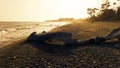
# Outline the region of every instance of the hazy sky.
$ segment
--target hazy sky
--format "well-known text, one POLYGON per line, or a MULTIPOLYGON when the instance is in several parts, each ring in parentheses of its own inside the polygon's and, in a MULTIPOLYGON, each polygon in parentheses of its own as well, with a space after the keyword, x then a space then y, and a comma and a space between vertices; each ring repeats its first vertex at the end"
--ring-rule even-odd
POLYGON ((99 7, 100 3, 103 0, 0 0, 0 21, 42 21, 48 19, 56 19, 62 17, 72 17, 76 18, 87 17, 86 10, 89 7, 99 7))

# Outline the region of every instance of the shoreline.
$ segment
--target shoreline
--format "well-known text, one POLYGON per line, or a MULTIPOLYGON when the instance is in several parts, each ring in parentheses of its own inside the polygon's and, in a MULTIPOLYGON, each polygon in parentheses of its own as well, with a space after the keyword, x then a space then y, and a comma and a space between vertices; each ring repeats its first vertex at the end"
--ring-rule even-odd
POLYGON ((42 33, 42 31, 46 31, 47 32, 57 27, 58 27, 59 24, 59 27, 67 24, 67 22, 58 22, 60 23, 56 22, 52 23, 54 22, 45 22, 41 23, 25 23, 25 26, 23 22, 23 24, 19 23, 21 24, 17 23, 13 23, 12 25, 12 23, 8 24, 10 23, 5 23, 5 25, 0 25, 6 28, 1 28, 1 32, 0 35, 1 39, 0 44, 1 45, 0 48, 8 45, 12 43, 10 42, 14 42, 16 40, 23 39, 23 37, 26 38, 33 32, 42 33), (6 24, 10 25, 8 26, 8 28, 6 24))

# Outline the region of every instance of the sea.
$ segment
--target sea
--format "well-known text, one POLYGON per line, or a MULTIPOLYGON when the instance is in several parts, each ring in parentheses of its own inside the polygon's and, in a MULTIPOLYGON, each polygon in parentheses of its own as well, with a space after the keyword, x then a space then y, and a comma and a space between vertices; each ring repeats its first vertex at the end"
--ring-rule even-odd
POLYGON ((15 41, 29 36, 32 32, 42 33, 44 31, 49 32, 51 30, 60 26, 66 25, 68 23, 66 22, 0 22, 0 47, 3 47, 10 44, 15 41))

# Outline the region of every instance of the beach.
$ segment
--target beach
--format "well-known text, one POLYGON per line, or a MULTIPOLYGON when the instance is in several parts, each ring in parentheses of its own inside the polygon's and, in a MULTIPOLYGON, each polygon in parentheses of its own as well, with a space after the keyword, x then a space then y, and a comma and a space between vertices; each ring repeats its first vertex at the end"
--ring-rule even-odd
MULTIPOLYGON (((17 42, 16 44, 12 43, 12 46, 7 46, 0 49, 0 67, 7 68, 9 67, 14 68, 14 67, 19 68, 34 68, 32 67, 39 68, 78 68, 119 68, 120 66, 120 44, 119 40, 110 39, 109 42, 100 43, 78 44, 65 44, 61 46, 62 45, 56 44, 49 44, 42 41, 28 41, 22 40, 17 42)), ((69 33, 73 35, 68 37, 70 38, 69 39, 83 40, 84 40, 96 37, 101 37, 107 34, 113 30, 114 29, 120 26, 120 23, 114 22, 105 23, 101 22, 92 23, 88 22, 84 23, 77 22, 75 23, 69 24, 62 26, 60 26, 49 31, 48 32, 54 31, 58 32, 69 33)), ((56 37, 52 37, 53 39, 56 37)), ((38 31, 40 31, 39 29, 38 31)), ((32 30, 31 32, 33 32, 32 30)), ((61 36, 60 38, 62 38, 61 36)))
POLYGON ((0 39, 1 37, 0 44, 0 48, 10 44, 16 41, 21 39, 26 38, 33 32, 42 33, 44 31, 48 32, 49 31, 54 28, 67 24, 66 22, 36 22, 38 23, 34 22, 31 23, 27 22, 28 23, 24 22, 0 22, 0 39))

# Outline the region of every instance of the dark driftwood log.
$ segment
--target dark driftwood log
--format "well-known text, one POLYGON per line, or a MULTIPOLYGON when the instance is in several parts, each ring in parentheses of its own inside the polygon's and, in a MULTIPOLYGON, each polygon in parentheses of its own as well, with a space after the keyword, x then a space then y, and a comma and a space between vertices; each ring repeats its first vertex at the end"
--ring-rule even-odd
POLYGON ((115 29, 112 30, 114 31, 112 31, 103 37, 97 37, 90 39, 82 41, 79 41, 72 39, 72 34, 70 33, 58 32, 46 33, 40 34, 36 34, 36 32, 34 32, 28 37, 27 41, 35 41, 44 42, 46 40, 52 40, 50 41, 54 40, 58 40, 63 41, 67 44, 75 44, 73 43, 80 44, 85 44, 98 43, 102 43, 110 39, 117 38, 119 41, 120 39, 120 27, 119 27, 115 29))
POLYGON ((80 45, 82 43, 86 44, 87 43, 102 43, 106 41, 111 39, 116 38, 120 41, 120 27, 119 27, 115 29, 114 29, 109 33, 103 37, 98 37, 91 39, 89 39, 83 42, 81 41, 79 41, 80 45))
POLYGON ((27 41, 36 41, 43 42, 47 40, 50 41, 55 40, 62 41, 66 43, 73 43, 77 41, 74 39, 72 39, 72 34, 71 33, 57 32, 46 33, 40 34, 36 34, 36 32, 34 32, 28 37, 27 41))
POLYGON ((119 40, 120 36, 120 27, 119 27, 115 29, 114 29, 109 33, 105 36, 104 37, 105 39, 118 38, 119 40))

